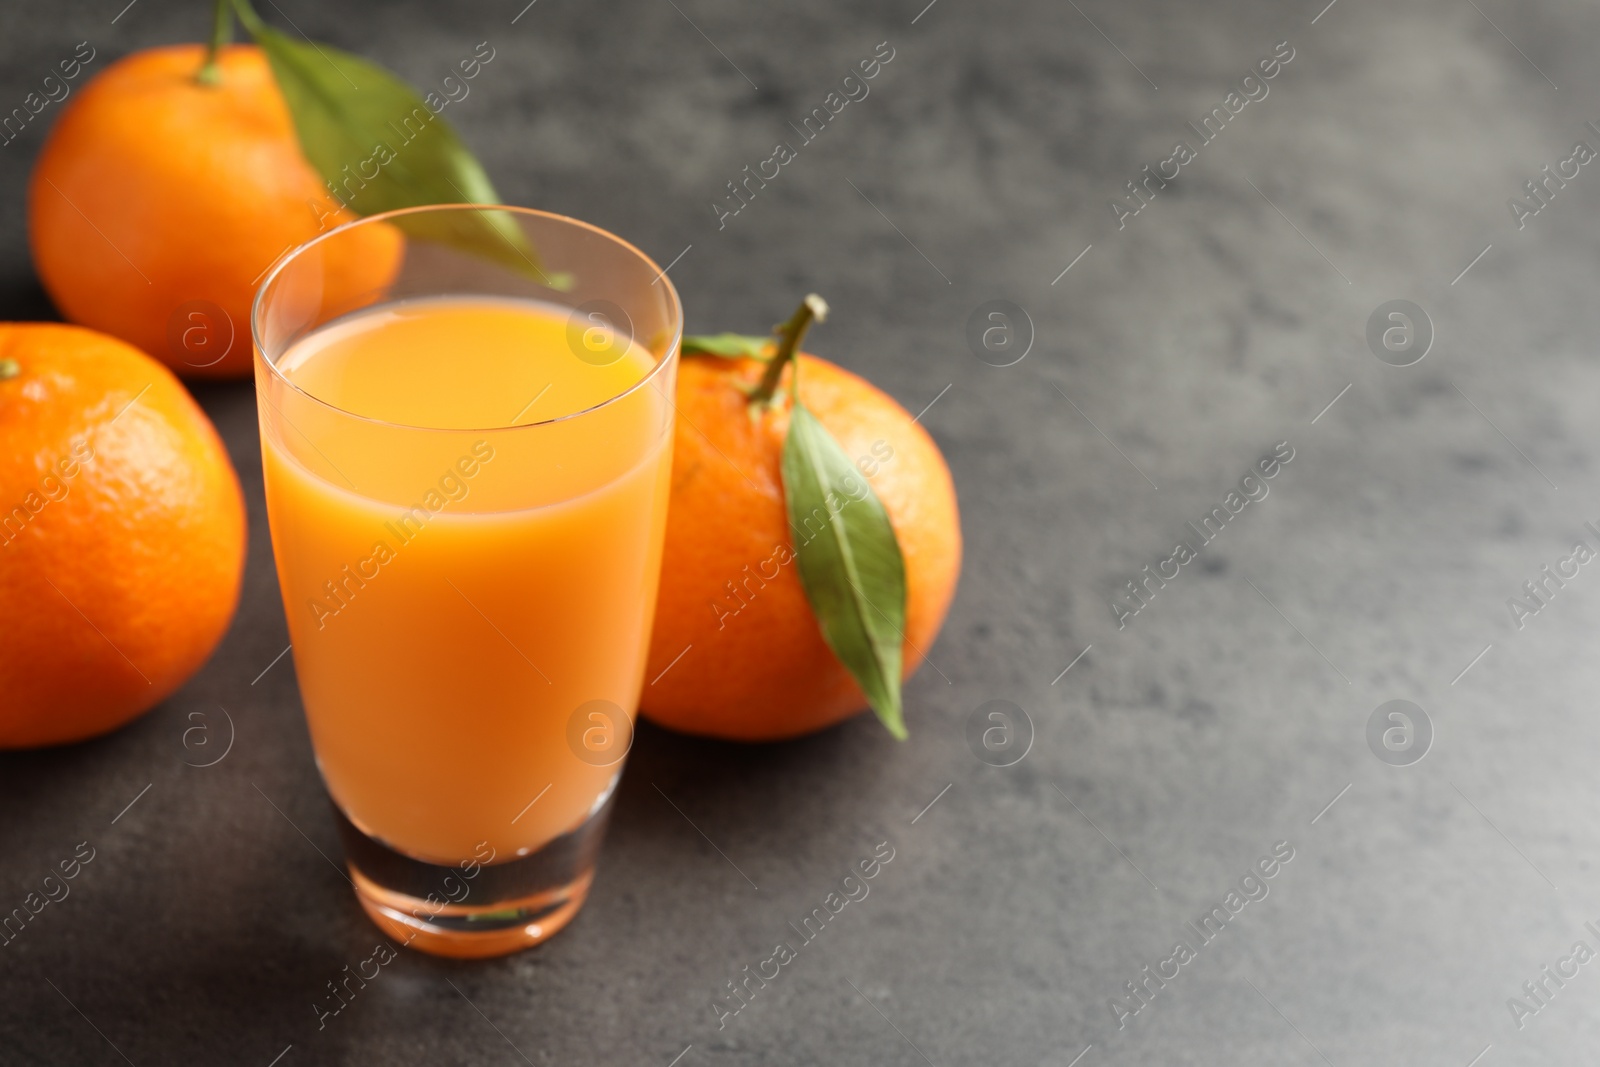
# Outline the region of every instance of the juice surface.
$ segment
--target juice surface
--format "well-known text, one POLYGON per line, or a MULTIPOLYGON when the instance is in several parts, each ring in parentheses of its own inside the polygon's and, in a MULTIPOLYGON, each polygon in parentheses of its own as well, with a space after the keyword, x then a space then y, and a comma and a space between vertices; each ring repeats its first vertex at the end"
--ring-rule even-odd
POLYGON ((382 306, 329 325, 285 353, 277 364, 286 377, 304 391, 333 406, 367 417, 410 426, 446 429, 501 428, 573 414, 602 404, 641 380, 656 363, 649 353, 621 337, 591 362, 579 358, 569 346, 567 314, 531 301, 485 299, 434 299, 382 306))
POLYGON ((571 720, 594 701, 610 702, 631 722, 640 690, 658 576, 670 473, 670 383, 650 382, 604 410, 549 426, 525 425, 593 409, 634 386, 657 365, 650 352, 623 339, 606 365, 580 359, 569 345, 566 312, 525 301, 444 298, 371 309, 318 330, 284 353, 277 364, 291 383, 330 406, 387 424, 438 429, 401 430, 330 412, 285 409, 262 438, 268 510, 297 672, 320 769, 333 798, 360 829, 414 858, 451 865, 492 848, 497 861, 524 855, 581 824, 608 794, 621 768, 578 757, 571 720))

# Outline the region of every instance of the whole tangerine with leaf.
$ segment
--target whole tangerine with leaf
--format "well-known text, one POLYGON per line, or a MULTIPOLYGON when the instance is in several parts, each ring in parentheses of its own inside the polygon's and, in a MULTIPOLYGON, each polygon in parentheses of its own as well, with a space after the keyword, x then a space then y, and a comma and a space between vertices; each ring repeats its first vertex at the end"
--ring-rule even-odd
MULTIPOLYGON (((217 0, 211 43, 160 47, 131 53, 90 80, 66 105, 35 165, 28 193, 29 238, 36 271, 58 309, 67 320, 125 339, 189 378, 232 378, 251 374, 250 308, 256 286, 279 256, 329 229, 362 215, 429 203, 498 203, 499 197, 483 169, 443 117, 434 93, 426 99, 378 65, 329 45, 296 40, 264 24, 245 0, 217 0), (251 32, 255 45, 228 45, 235 16, 251 32)), ((392 283, 401 266, 404 228, 415 221, 367 228, 324 251, 322 303, 336 310, 392 283)), ((541 274, 536 256, 514 221, 488 212, 460 233, 435 235, 541 274)))
POLYGON ((82 740, 118 727, 167 698, 203 664, 227 629, 237 605, 245 553, 246 526, 242 492, 229 458, 211 424, 180 382, 166 368, 122 341, 72 325, 0 322, 0 616, 10 621, 0 651, 0 748, 23 748, 82 740))
POLYGON ((688 733, 742 741, 773 741, 815 732, 871 707, 894 737, 906 737, 901 684, 920 666, 945 620, 959 577, 962 547, 957 499, 949 469, 933 439, 903 407, 861 377, 798 348, 811 323, 826 318, 826 303, 813 294, 769 337, 727 334, 684 338, 678 381, 672 482, 659 595, 640 712, 659 725, 688 733))

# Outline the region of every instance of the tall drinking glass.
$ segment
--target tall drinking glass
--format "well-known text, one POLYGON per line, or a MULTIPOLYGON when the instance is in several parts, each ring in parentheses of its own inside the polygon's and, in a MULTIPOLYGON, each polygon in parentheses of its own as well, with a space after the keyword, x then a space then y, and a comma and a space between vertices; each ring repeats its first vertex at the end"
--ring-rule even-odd
POLYGON ((296 249, 276 266, 257 294, 252 323, 268 519, 303 703, 319 769, 333 802, 351 879, 366 913, 391 936, 424 951, 453 956, 492 956, 538 943, 564 925, 582 904, 631 737, 655 604, 668 496, 681 304, 656 263, 619 238, 576 220, 529 210, 448 205, 381 214, 337 228, 296 249), (571 277, 558 292, 505 230, 518 228, 548 269, 571 277))

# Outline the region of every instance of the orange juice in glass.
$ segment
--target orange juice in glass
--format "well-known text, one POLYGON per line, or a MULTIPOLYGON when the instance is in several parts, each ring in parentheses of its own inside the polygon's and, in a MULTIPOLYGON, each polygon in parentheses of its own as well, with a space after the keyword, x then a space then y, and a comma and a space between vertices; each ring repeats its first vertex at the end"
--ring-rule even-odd
POLYGON ((576 221, 522 209, 439 206, 373 216, 329 232, 290 254, 263 283, 253 316, 265 486, 273 546, 308 726, 360 901, 380 928, 413 947, 445 955, 490 956, 538 943, 565 924, 582 904, 632 731, 655 603, 670 477, 674 381, 682 314, 675 291, 654 263, 620 239, 576 221), (571 275, 572 287, 558 293, 494 256, 419 237, 491 212, 518 225, 547 263, 571 275), (405 245, 391 284, 352 300, 331 278, 362 227, 390 227, 405 245))

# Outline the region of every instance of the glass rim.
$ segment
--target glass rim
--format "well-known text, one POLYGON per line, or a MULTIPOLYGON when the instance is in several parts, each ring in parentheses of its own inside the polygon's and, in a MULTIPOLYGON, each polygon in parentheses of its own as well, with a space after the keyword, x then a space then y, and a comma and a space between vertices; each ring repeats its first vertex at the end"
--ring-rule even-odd
POLYGON ((407 207, 355 218, 301 243, 283 253, 268 270, 251 301, 250 328, 254 359, 259 359, 279 383, 313 403, 338 414, 373 425, 407 431, 478 434, 527 429, 555 424, 593 414, 636 393, 640 388, 653 383, 656 377, 678 358, 683 330, 683 312, 681 300, 667 273, 652 258, 626 239, 591 223, 561 214, 521 206, 468 203, 442 203, 407 207), (653 283, 664 283, 675 327, 667 354, 633 385, 587 408, 550 418, 502 426, 479 428, 421 426, 381 419, 355 412, 316 396, 290 379, 267 354, 259 326, 267 291, 289 265, 314 246, 356 227, 413 214, 456 210, 503 211, 567 224, 587 231, 618 246, 657 271, 653 283))

